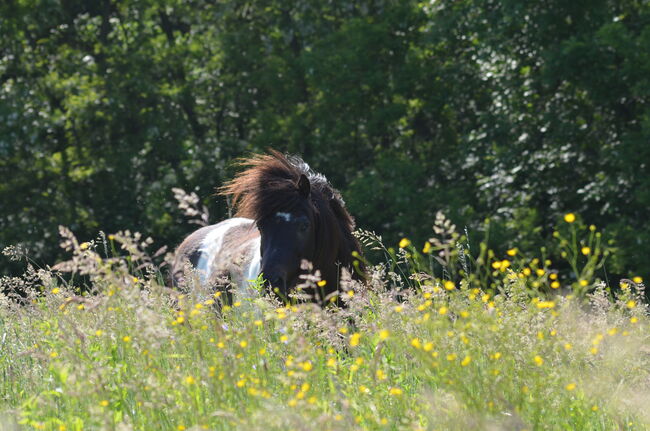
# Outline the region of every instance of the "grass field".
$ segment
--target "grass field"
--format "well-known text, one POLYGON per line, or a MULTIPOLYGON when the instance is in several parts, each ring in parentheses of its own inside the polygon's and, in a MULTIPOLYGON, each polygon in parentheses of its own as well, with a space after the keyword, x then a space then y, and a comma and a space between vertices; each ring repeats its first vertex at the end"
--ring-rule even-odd
MULTIPOLYGON (((636 278, 613 290, 594 277, 607 251, 601 247, 596 229, 580 229, 569 216, 557 230, 558 250, 571 266, 571 274, 556 274, 552 261, 512 248, 501 258, 484 247, 473 257, 449 223, 439 218, 432 241, 417 249, 405 238, 396 250, 386 248, 371 233, 361 233, 364 241, 386 256, 385 263, 371 267, 367 282, 343 281, 345 308, 322 308, 309 304, 283 305, 268 297, 235 297, 233 304, 220 306, 222 297, 199 286, 182 294, 164 287, 159 271, 145 252, 147 241, 125 232, 82 244, 63 229, 63 246, 70 251, 72 260, 56 268, 74 276, 72 282, 62 282, 53 270, 30 270, 22 279, 3 278, 4 289, 17 288, 31 292, 23 305, 0 296, 0 429, 90 430, 311 429, 505 430, 602 430, 650 428, 650 346, 646 306, 642 303, 643 281, 636 278), (88 291, 81 296, 78 289, 84 283, 88 291)), ((308 278, 305 283, 317 283, 319 278, 308 278)))

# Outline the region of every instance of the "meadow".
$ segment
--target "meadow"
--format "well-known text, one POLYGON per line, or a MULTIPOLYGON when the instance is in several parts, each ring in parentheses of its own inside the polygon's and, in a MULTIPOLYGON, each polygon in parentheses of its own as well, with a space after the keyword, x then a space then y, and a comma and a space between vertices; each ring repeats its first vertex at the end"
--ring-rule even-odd
MULTIPOLYGON (((148 251, 151 241, 129 231, 101 236, 94 241, 80 242, 66 229, 61 229, 62 243, 71 259, 52 268, 29 268, 24 277, 0 279, 3 289, 26 292, 22 298, 0 295, 0 429, 79 430, 215 430, 228 429, 337 430, 341 429, 474 430, 633 430, 650 428, 650 346, 643 280, 633 275, 614 287, 599 279, 610 253, 595 226, 587 226, 569 213, 558 223, 553 244, 542 250, 520 250, 514 246, 500 257, 484 245, 472 250, 466 238, 440 214, 429 242, 415 245, 406 238, 389 248, 372 232, 358 232, 367 249, 384 258, 368 264, 367 279, 361 283, 343 275, 342 307, 321 307, 294 299, 287 305, 267 295, 237 295, 227 304, 222 295, 197 284, 183 293, 165 287, 163 255, 148 251), (563 261, 551 262, 551 253, 563 261)), ((322 282, 316 274, 304 278, 304 286, 319 286, 322 282)), ((9 247, 4 253, 21 260, 20 251, 9 247)))

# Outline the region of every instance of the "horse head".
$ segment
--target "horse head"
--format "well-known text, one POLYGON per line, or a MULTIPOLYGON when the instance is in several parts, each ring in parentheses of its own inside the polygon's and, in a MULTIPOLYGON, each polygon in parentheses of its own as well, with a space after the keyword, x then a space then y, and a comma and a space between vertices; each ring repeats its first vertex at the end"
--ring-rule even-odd
POLYGON ((295 191, 298 196, 291 210, 279 211, 272 213, 257 221, 257 227, 260 233, 261 239, 260 253, 261 257, 261 273, 266 281, 268 287, 284 298, 288 296, 290 288, 294 287, 298 282, 302 260, 307 260, 313 262, 316 254, 316 219, 310 197, 311 189, 309 179, 303 173, 298 180, 295 191))

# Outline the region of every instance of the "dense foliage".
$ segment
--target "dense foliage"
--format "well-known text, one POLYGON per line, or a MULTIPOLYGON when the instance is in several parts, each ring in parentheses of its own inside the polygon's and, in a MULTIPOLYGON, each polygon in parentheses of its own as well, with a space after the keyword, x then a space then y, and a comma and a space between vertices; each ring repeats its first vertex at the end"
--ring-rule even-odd
MULTIPOLYGON (((23 243, 38 262, 54 262, 58 257, 56 225, 68 225, 82 238, 94 238, 99 230, 134 229, 152 235, 160 245, 174 246, 191 227, 183 223, 172 199, 172 186, 196 192, 210 208, 214 221, 227 214, 227 203, 212 196, 214 188, 232 175, 229 163, 234 157, 269 147, 300 154, 341 189, 360 227, 377 231, 393 241, 405 234, 424 241, 435 213, 441 209, 472 235, 487 216, 492 220, 494 244, 502 251, 514 244, 539 245, 553 232, 550 227, 564 212, 576 212, 603 230, 619 250, 607 264, 608 271, 648 275, 647 257, 650 253, 650 103, 650 5, 646 2, 611 0, 526 2, 485 0, 439 1, 350 0, 152 1, 13 0, 0 4, 0 246, 23 243)), ((0 270, 11 271, 4 260, 0 270)))

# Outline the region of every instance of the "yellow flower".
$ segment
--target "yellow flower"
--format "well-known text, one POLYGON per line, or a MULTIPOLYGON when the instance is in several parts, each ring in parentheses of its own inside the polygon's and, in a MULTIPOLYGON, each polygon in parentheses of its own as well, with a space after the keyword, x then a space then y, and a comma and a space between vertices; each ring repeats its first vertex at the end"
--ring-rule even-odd
POLYGON ((189 385, 196 383, 196 381, 194 377, 192 376, 187 376, 185 379, 185 383, 189 385))
POLYGON ((400 248, 404 248, 408 247, 411 243, 411 241, 410 240, 406 238, 402 238, 400 242, 399 241, 399 246, 400 248))
POLYGON ((79 246, 81 250, 85 250, 88 249, 90 244, 88 242, 84 242, 79 245, 79 246))
POLYGON ((239 345, 241 346, 239 347, 246 348, 247 346, 247 342, 246 340, 242 340, 243 341, 240 341, 239 345))
POLYGON ((420 340, 417 338, 413 338, 411 341, 411 346, 412 346, 417 349, 420 349, 422 347, 421 344, 420 340))
POLYGON ((585 287, 590 283, 587 280, 583 279, 582 278, 579 282, 579 285, 583 287, 585 287))
POLYGON ((336 359, 332 357, 330 357, 327 361, 326 365, 329 367, 333 368, 336 367, 336 359))
POLYGON ((358 345, 360 341, 361 335, 361 334, 357 332, 351 335, 349 340, 350 346, 354 347, 358 345))
POLYGON ((384 329, 379 332, 379 339, 381 340, 385 340, 389 337, 390 333, 388 330, 384 329))
POLYGON ((638 322, 638 318, 635 316, 630 318, 630 322, 633 324, 636 324, 638 322))
POLYGON ((556 273, 553 273, 549 274, 549 279, 553 280, 557 280, 558 278, 558 274, 556 273))
POLYGON ((255 320, 254 323, 255 326, 261 326, 263 325, 263 321, 261 320, 255 320))
POLYGON ((379 369, 376 372, 376 376, 378 380, 385 380, 387 377, 387 375, 383 370, 379 369))
POLYGON ((496 352, 493 356, 494 359, 497 360, 501 358, 502 354, 500 352, 496 352))
POLYGON ((51 291, 52 294, 58 294, 60 291, 60 289, 58 288, 53 288, 51 291))
POLYGON ((317 282, 317 285, 320 287, 322 287, 326 285, 327 284, 326 280, 321 280, 317 282))
POLYGON ((95 335, 99 337, 99 336, 103 335, 103 331, 100 329, 95 331, 95 335))
POLYGON ((545 274, 545 270, 543 269, 537 269, 536 272, 536 274, 540 277, 544 275, 545 274))
POLYGON ((186 427, 183 425, 178 425, 177 428, 178 431, 182 431, 186 430, 186 427))
POLYGON ((438 311, 439 314, 441 315, 445 315, 448 311, 447 307, 443 306, 441 306, 438 311))
POLYGON ((537 355, 534 357, 534 361, 537 366, 542 366, 544 362, 543 358, 540 357, 542 356, 537 355))
POLYGON ((550 286, 552 287, 550 288, 556 289, 560 287, 560 283, 557 281, 553 281, 550 286))
POLYGON ((593 405, 595 406, 592 406, 591 410, 595 412, 596 411, 599 409, 597 405, 593 405))
POLYGON ((564 217, 565 222, 570 223, 571 223, 575 222, 576 218, 575 214, 573 213, 566 213, 564 217))
POLYGON ((127 335, 128 336, 124 336, 122 339, 125 343, 129 343, 131 341, 131 337, 127 335))
POLYGON ((591 252, 591 248, 586 246, 581 248, 581 251, 583 255, 589 255, 591 252))
POLYGON ((512 248, 506 251, 507 255, 513 257, 517 255, 518 249, 516 248, 512 248))
POLYGON ((308 371, 312 370, 313 366, 311 362, 312 361, 306 361, 301 364, 301 365, 304 371, 308 371))
POLYGON ((465 367, 466 366, 471 362, 471 358, 468 354, 461 362, 461 366, 465 367))
POLYGON ((453 290, 456 288, 455 284, 451 281, 445 281, 444 284, 444 288, 449 291, 453 290))
POLYGON ((389 390, 389 394, 394 396, 398 396, 402 395, 403 392, 402 389, 401 389, 397 387, 391 387, 389 390))
POLYGON ((632 279, 635 283, 637 283, 638 284, 643 282, 643 281, 642 277, 638 276, 637 276, 632 279))
POLYGON ((403 311, 403 306, 399 305, 397 306, 395 306, 394 309, 395 312, 399 312, 398 313, 403 311))
POLYGON ((458 356, 454 353, 451 353, 446 356, 447 361, 454 361, 457 357, 458 356))
POLYGON ((434 346, 433 342, 428 342, 424 344, 423 349, 424 351, 428 352, 432 350, 434 346))
POLYGON ((527 267, 523 269, 522 273, 526 276, 530 276, 532 272, 530 268, 527 267))
POLYGON ((565 343, 564 346, 565 350, 570 350, 572 349, 572 345, 569 343, 565 343))
POLYGON ((426 254, 430 253, 431 249, 432 248, 430 243, 427 240, 424 245, 422 251, 425 255, 426 254))
POLYGON ((636 302, 633 300, 631 300, 626 303, 627 308, 628 308, 632 309, 636 307, 636 302))
POLYGON ((572 391, 576 388, 576 384, 574 383, 570 383, 566 385, 565 388, 568 391, 572 391))
POLYGON ((98 404, 103 407, 107 407, 109 405, 109 401, 107 400, 103 400, 98 404))

